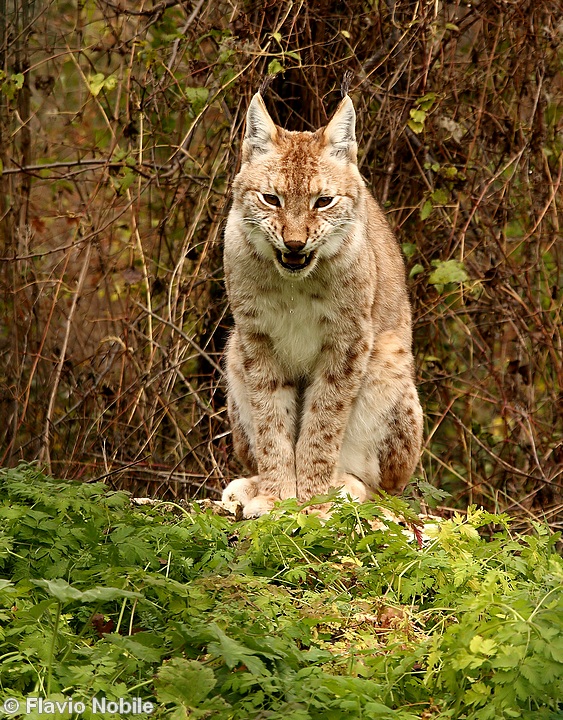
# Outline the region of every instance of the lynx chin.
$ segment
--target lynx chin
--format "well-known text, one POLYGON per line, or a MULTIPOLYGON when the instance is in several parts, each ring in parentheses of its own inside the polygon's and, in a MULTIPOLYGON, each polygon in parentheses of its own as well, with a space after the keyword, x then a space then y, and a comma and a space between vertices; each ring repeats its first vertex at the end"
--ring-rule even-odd
POLYGON ((389 225, 361 177, 356 163, 355 112, 351 98, 345 96, 327 126, 313 132, 289 132, 274 124, 259 93, 253 96, 247 114, 241 169, 233 184, 233 201, 225 231, 224 262, 227 291, 235 323, 226 352, 229 415, 235 452, 251 476, 234 480, 224 489, 223 501, 240 501, 245 518, 267 513, 277 499, 296 497, 303 502, 336 486, 362 503, 379 488, 394 493, 402 491, 417 463, 421 447, 422 413, 413 378, 411 314, 401 253, 389 225))

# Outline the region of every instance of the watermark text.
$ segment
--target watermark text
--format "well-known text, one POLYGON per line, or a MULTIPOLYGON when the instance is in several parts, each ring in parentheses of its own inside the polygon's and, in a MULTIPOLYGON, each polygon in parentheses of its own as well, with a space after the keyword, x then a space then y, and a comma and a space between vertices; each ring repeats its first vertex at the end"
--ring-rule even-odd
POLYGON ((21 699, 10 697, 0 701, 0 711, 7 715, 23 715, 33 713, 48 716, 67 714, 81 715, 88 710, 91 714, 106 715, 150 715, 155 709, 154 703, 139 697, 110 699, 103 697, 96 697, 86 700, 75 700, 70 697, 52 700, 37 696, 28 696, 27 698, 21 699))

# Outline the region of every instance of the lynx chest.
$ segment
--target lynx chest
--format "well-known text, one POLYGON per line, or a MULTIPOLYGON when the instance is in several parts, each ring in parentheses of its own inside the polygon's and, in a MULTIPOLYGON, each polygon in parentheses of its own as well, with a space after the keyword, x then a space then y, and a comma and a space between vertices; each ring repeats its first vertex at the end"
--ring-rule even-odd
POLYGON ((334 305, 328 292, 312 288, 308 284, 288 282, 270 292, 258 294, 255 300, 255 308, 256 316, 254 322, 257 331, 266 334, 271 338, 274 352, 282 365, 291 375, 307 375, 314 367, 327 339, 335 330, 333 319, 336 315, 334 305))

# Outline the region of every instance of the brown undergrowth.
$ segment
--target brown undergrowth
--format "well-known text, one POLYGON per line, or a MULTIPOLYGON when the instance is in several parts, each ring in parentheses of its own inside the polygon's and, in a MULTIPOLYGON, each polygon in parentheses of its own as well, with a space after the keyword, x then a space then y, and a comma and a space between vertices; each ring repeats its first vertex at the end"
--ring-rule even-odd
POLYGON ((357 107, 361 170, 403 243, 414 309, 419 386, 426 417, 426 443, 419 475, 450 492, 455 506, 475 503, 560 525, 563 474, 562 245, 558 216, 563 165, 562 138, 561 14, 558 2, 495 0, 468 3, 402 2, 316 2, 276 3, 165 0, 140 2, 19 0, 0 7, 0 155, 3 167, 0 201, 0 464, 37 459, 58 476, 101 479, 132 492, 172 498, 216 493, 233 471, 221 373, 222 353, 230 322, 222 284, 221 237, 247 104, 265 76, 278 73, 267 94, 275 120, 291 130, 322 125, 337 104, 343 72, 352 71, 351 94, 357 107))

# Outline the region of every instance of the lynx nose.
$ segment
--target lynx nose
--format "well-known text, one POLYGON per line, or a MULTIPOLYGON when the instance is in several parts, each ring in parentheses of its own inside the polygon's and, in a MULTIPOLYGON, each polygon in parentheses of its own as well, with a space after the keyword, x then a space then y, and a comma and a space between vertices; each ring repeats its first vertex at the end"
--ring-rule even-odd
POLYGON ((292 252, 297 252, 301 250, 306 244, 306 240, 304 241, 295 239, 291 239, 285 240, 284 238, 284 243, 287 248, 292 252))

